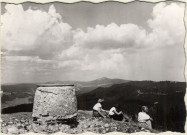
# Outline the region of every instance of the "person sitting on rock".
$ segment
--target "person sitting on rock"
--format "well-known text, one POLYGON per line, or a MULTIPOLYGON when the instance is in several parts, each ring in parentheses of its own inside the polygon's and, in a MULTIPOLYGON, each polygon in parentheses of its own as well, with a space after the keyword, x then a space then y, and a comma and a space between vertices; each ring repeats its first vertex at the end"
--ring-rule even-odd
POLYGON ((115 104, 114 107, 111 108, 109 112, 109 117, 113 119, 113 120, 122 121, 123 119, 123 112, 121 111, 120 110, 119 104, 115 104))
POLYGON ((141 129, 142 130, 148 131, 146 130, 151 131, 152 131, 152 126, 151 121, 153 121, 153 119, 147 114, 148 110, 148 107, 146 106, 142 106, 141 111, 142 109, 142 111, 138 113, 138 121, 139 123, 138 124, 141 129))
POLYGON ((100 103, 104 102, 104 99, 98 99, 98 102, 94 105, 93 110, 93 117, 101 117, 106 118, 105 114, 102 112, 106 112, 107 114, 107 111, 102 108, 102 104, 100 103))

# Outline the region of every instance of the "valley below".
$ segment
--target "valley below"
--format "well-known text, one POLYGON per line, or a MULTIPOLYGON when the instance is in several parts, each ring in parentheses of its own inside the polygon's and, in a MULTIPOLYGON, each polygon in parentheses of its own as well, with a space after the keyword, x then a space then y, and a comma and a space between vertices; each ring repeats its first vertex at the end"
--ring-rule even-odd
MULTIPOLYGON (((134 132, 138 132, 139 130, 136 124, 137 122, 137 115, 140 110, 142 105, 148 106, 149 110, 149 114, 154 120, 152 124, 154 129, 160 132, 168 131, 181 132, 185 132, 184 127, 186 120, 186 109, 185 105, 184 98, 186 91, 186 82, 179 82, 163 81, 159 82, 149 81, 133 81, 118 79, 100 78, 92 81, 85 82, 73 81, 65 81, 45 82, 48 84, 74 84, 76 88, 76 93, 78 105, 79 114, 78 121, 79 119, 78 129, 71 129, 68 127, 62 127, 63 131, 67 133, 72 133, 93 132, 100 133, 118 131, 119 132, 125 132, 129 133, 134 132), (120 125, 116 125, 108 119, 94 119, 91 115, 91 111, 93 106, 97 102, 98 98, 104 98, 103 108, 108 110, 116 103, 120 104, 122 111, 132 119, 132 121, 128 123, 117 123, 120 125), (101 123, 97 125, 98 126, 94 126, 94 123, 101 123), (102 128, 106 130, 102 132, 102 128), (67 128, 67 131, 64 129, 63 128, 67 128), (87 127, 82 126, 86 125, 87 127)), ((27 123, 29 129, 29 124, 28 124, 31 120, 32 109, 35 91, 37 87, 37 84, 7 84, 1 86, 3 93, 1 99, 1 107, 2 119, 4 123, 10 122, 14 117, 20 121, 25 115, 28 117, 27 123)), ((26 130, 22 132, 28 132, 31 130, 26 130)), ((49 131, 52 132, 57 132, 55 131, 49 131)))

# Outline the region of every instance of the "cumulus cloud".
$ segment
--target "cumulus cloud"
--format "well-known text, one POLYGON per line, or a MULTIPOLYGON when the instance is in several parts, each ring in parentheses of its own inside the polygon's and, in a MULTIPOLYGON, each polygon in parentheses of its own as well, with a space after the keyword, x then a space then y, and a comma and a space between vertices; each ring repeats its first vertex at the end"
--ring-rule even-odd
MULTIPOLYGON (((164 3, 158 3, 153 9, 152 18, 147 21, 148 24, 151 29, 151 32, 146 31, 146 29, 141 28, 137 25, 133 24, 126 24, 118 25, 114 23, 109 24, 106 26, 101 25, 97 25, 93 28, 89 27, 86 32, 80 29, 74 31, 74 37, 75 45, 67 50, 63 52, 62 56, 75 56, 75 58, 82 58, 82 70, 102 70, 103 72, 112 71, 119 71, 118 69, 130 71, 131 69, 136 70, 128 65, 130 65, 137 68, 142 67, 136 71, 140 72, 144 69, 152 69, 155 62, 162 67, 161 69, 156 71, 162 73, 162 68, 166 70, 163 66, 173 68, 176 64, 180 65, 180 69, 184 68, 184 53, 182 53, 183 46, 184 42, 185 31, 183 19, 184 15, 184 5, 175 3, 168 5, 164 3), (167 50, 162 51, 162 53, 155 53, 161 57, 154 55, 155 59, 146 60, 146 63, 142 62, 141 58, 145 59, 144 53, 147 53, 147 57, 152 58, 153 53, 151 54, 147 51, 153 51, 160 52, 159 48, 166 48, 171 46, 175 49, 171 49, 170 52, 175 51, 172 57, 167 55, 167 50), (138 53, 138 58, 129 61, 127 55, 130 57, 134 57, 135 56, 132 52, 138 53), (165 62, 170 59, 171 57, 172 64, 165 62), (181 49, 177 50, 181 53, 181 55, 177 52, 176 47, 181 49), (137 64, 135 65, 133 64, 133 60, 137 64), (166 60, 164 61, 159 61, 161 59, 166 60), (182 60, 179 64, 179 59, 182 60), (146 66, 150 64, 151 62, 151 66, 146 66)), ((149 74, 153 74, 154 70, 151 70, 149 74)), ((146 71, 142 72, 145 73, 146 71)))
POLYGON ((2 16, 2 48, 4 52, 3 61, 3 75, 8 74, 10 80, 13 75, 18 76, 19 73, 26 73, 26 75, 36 78, 37 74, 42 74, 45 76, 56 78, 58 76, 60 80, 63 77, 71 79, 75 77, 84 79, 100 77, 104 76, 136 80, 137 79, 150 79, 157 80, 172 79, 183 80, 184 57, 183 48, 185 32, 183 19, 184 15, 184 4, 179 4, 173 3, 167 6, 163 1, 153 8, 152 17, 147 21, 147 25, 150 27, 151 31, 147 31, 146 29, 141 27, 136 24, 123 24, 119 25, 114 22, 107 25, 98 24, 94 27, 88 27, 86 31, 85 31, 80 28, 76 29, 72 29, 68 23, 63 22, 63 19, 59 13, 57 13, 55 8, 52 4, 49 8, 48 12, 37 10, 28 9, 24 11, 22 5, 17 5, 7 4, 5 7, 6 11, 2 16), (174 77, 170 72, 180 71, 179 75, 174 77), (168 55, 168 49, 160 49, 163 48, 171 48, 168 55), (169 56, 171 62, 166 62, 169 56), (62 71, 63 75, 59 75, 62 71), (154 66, 154 64, 158 65, 160 66, 154 66), (82 77, 83 73, 86 75, 82 77))
POLYGON ((138 25, 134 24, 124 24, 120 25, 120 26, 114 23, 109 24, 106 26, 101 25, 97 25, 93 28, 88 27, 86 32, 84 32, 80 29, 74 32, 74 39, 79 46, 81 46, 81 45, 86 48, 95 49, 100 49, 104 50, 109 49, 116 49, 120 48, 129 51, 129 49, 138 50, 136 49, 141 50, 141 49, 145 50, 147 49, 161 47, 165 47, 169 45, 173 45, 180 44, 184 42, 185 31, 183 18, 184 16, 184 4, 179 4, 173 3, 169 5, 165 5, 167 4, 163 2, 158 4, 153 8, 153 18, 148 20, 147 22, 150 28, 151 28, 151 32, 147 32, 146 29, 140 28, 138 25))
POLYGON ((55 6, 51 5, 48 12, 37 10, 27 9, 29 10, 24 11, 22 5, 17 5, 7 4, 5 8, 6 9, 6 13, 2 15, 2 22, 3 50, 8 50, 13 54, 20 55, 37 55, 44 59, 49 59, 53 56, 57 55, 65 49, 70 48, 75 50, 75 45, 82 48, 95 49, 100 49, 104 50, 111 49, 123 49, 128 51, 130 49, 145 49, 157 46, 163 46, 172 45, 176 44, 176 42, 180 43, 184 41, 184 32, 185 32, 183 20, 184 12, 184 4, 180 5, 175 3, 167 5, 163 2, 156 5, 153 9, 153 18, 147 21, 152 31, 149 33, 144 29, 135 24, 126 24, 118 25, 114 23, 108 24, 107 26, 101 25, 96 25, 94 28, 88 27, 86 33, 82 29, 72 30, 69 24, 63 22, 60 14, 56 12, 55 6))
POLYGON ((152 16, 153 14, 153 19, 150 19, 146 22, 148 22, 148 24, 152 30, 148 37, 148 43, 154 43, 153 45, 157 47, 157 46, 161 46, 163 47, 169 45, 185 44, 184 43, 185 32, 184 21, 184 4, 179 4, 173 3, 169 5, 166 5, 166 3, 162 2, 158 4, 153 8, 152 16))
POLYGON ((101 49, 103 50, 107 49, 126 48, 137 48, 141 43, 146 36, 146 34, 145 30, 138 27, 137 25, 133 24, 123 24, 119 26, 117 24, 113 23, 110 24, 106 26, 100 25, 96 25, 96 27, 94 28, 87 28, 87 32, 83 32, 82 30, 77 30, 79 31, 75 32, 74 38, 77 44, 81 46, 83 46, 87 48, 93 49, 93 48, 97 49, 101 49))
POLYGON ((18 5, 9 4, 5 5, 6 13, 2 15, 2 48, 10 52, 9 55, 13 54, 18 55, 33 55, 38 56, 44 59, 48 57, 48 59, 63 49, 68 47, 71 41, 71 26, 68 24, 63 22, 61 18, 60 14, 56 13, 56 10, 54 6, 50 6, 49 11, 47 12, 42 11, 38 10, 33 10, 29 9, 25 11, 23 9, 22 5, 18 5))

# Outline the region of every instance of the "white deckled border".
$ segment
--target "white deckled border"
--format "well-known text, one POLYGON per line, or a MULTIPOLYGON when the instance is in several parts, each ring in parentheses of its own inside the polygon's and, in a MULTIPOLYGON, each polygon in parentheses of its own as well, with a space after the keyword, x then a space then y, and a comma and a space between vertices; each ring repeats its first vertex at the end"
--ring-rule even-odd
MULTIPOLYGON (((109 1, 113 1, 125 3, 132 2, 136 0, 0 0, 0 2, 13 3, 17 4, 25 2, 32 2, 41 3, 58 2, 71 3, 87 1, 88 2, 97 3, 109 1)), ((184 44, 186 59, 187 57, 187 0, 173 0, 174 3, 175 2, 184 2, 185 4, 185 15, 184 19, 186 32, 185 33, 185 39, 184 44)), ((146 135, 155 134, 153 133, 140 132, 134 133, 127 133, 114 132, 110 133, 105 134, 107 135, 126 135, 146 135)), ((186 118, 185 131, 186 133, 170 132, 171 131, 160 133, 157 135, 183 135, 187 133, 187 119, 186 118)), ((166 0, 140 0, 138 1, 147 2, 163 2, 168 0, 166 0)), ((186 83, 187 81, 187 59, 186 62, 184 70, 186 72, 184 72, 186 83)), ((78 135, 97 135, 96 133, 86 132, 78 135)), ((69 134, 59 132, 57 133, 52 134, 54 135, 71 135, 73 134, 69 134)), ((34 133, 30 132, 31 133, 27 133, 24 135, 39 135, 38 133, 34 133)), ((186 94, 184 99, 187 107, 187 94, 186 94)), ((1 54, 0 56, 0 64, 1 62, 1 54)), ((6 134, 0 133, 3 135, 8 135, 6 134)), ((0 77, 0 84, 1 82, 1 76, 0 77)), ((0 66, 0 72, 1 70, 1 64, 0 66)), ((173 1, 171 0, 169 0, 169 1, 173 1)), ((1 43, 0 46, 1 48, 1 43)), ((0 93, 1 95, 1 90, 0 93)), ((43 135, 45 134, 40 134, 43 135)), ((101 135, 103 134, 98 134, 101 135)), ((0 34, 1 36, 1 32, 0 34)), ((0 74, 1 75, 1 71, 0 74)), ((1 5, 0 7, 1 8, 1 5)), ((1 13, 1 10, 0 11, 1 13)), ((187 92, 187 89, 186 90, 187 92)), ((187 109, 186 110, 187 112, 187 109)))

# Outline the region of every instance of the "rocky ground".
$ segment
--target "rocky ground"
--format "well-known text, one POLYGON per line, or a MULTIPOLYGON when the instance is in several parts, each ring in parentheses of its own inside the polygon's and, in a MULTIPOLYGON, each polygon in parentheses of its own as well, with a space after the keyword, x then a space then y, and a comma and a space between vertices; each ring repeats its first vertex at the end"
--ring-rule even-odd
MULTIPOLYGON (((65 133, 75 134, 87 132, 99 133, 118 132, 122 132, 129 133, 136 132, 140 131, 140 130, 135 122, 131 121, 132 122, 122 122, 114 121, 108 118, 93 118, 92 116, 92 112, 88 111, 83 111, 79 110, 78 113, 77 121, 78 123, 76 127, 72 127, 71 125, 61 124, 57 124, 47 125, 42 127, 44 132, 41 133, 51 133, 60 132, 58 131, 65 133)), ((1 131, 2 133, 15 134, 21 134, 29 132, 34 132, 32 129, 32 120, 31 113, 16 113, 12 114, 5 114, 1 115, 2 120, 1 127, 1 131)))

